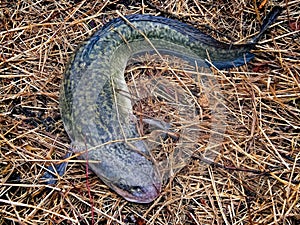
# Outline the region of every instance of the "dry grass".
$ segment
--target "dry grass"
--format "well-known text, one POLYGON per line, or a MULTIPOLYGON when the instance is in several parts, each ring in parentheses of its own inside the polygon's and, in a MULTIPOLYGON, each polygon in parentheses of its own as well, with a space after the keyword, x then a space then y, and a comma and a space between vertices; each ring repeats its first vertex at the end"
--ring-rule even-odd
POLYGON ((300 66, 300 40, 299 36, 300 24, 300 1, 267 1, 266 5, 260 8, 259 4, 265 1, 174 1, 144 1, 144 4, 131 1, 7 1, 0 1, 0 76, 1 80, 0 95, 0 224, 97 224, 300 224, 299 184, 300 177, 300 66), (226 167, 212 166, 200 171, 200 161, 196 154, 188 165, 164 186, 161 196, 153 204, 143 205, 129 203, 110 190, 93 174, 89 174, 87 186, 84 166, 71 159, 66 173, 55 186, 47 189, 40 179, 49 163, 58 160, 68 151, 69 141, 60 118, 58 106, 59 88, 66 63, 78 44, 111 19, 117 16, 116 9, 123 14, 149 13, 175 17, 180 19, 210 33, 220 40, 230 42, 231 38, 243 43, 258 31, 261 19, 272 5, 280 5, 287 8, 274 25, 263 38, 256 51, 257 57, 246 66, 228 71, 220 71, 216 74, 226 100, 227 110, 227 130, 215 162, 226 167), (211 32, 207 25, 219 32, 211 32), (88 196, 89 189, 93 199, 88 196))

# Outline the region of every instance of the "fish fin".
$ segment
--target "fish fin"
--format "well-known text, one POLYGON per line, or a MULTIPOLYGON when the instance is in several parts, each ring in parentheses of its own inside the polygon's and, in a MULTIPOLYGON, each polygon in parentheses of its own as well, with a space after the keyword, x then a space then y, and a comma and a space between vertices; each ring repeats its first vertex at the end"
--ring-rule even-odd
POLYGON ((247 52, 241 57, 239 57, 235 59, 232 61, 213 61, 212 63, 216 68, 220 70, 223 69, 227 69, 235 67, 238 67, 244 65, 255 57, 255 55, 253 53, 247 52))
POLYGON ((283 10, 283 8, 279 6, 276 6, 272 8, 272 9, 267 15, 264 19, 262 24, 261 29, 258 35, 257 35, 248 43, 256 43, 260 40, 262 36, 269 27, 277 18, 281 13, 283 10))
MULTIPOLYGON (((46 183, 48 185, 52 185, 56 184, 57 180, 58 180, 58 176, 63 176, 63 175, 65 172, 66 168, 68 164, 67 162, 63 162, 56 165, 51 165, 48 167, 47 168, 48 171, 45 172, 42 178, 46 183)), ((68 152, 64 157, 64 159, 70 157, 71 155, 70 151, 69 153, 68 152)))

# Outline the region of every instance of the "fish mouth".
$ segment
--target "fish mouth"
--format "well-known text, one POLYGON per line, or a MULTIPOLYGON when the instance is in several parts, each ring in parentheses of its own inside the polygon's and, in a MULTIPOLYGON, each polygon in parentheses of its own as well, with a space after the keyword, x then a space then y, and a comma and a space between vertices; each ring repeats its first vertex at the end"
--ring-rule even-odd
POLYGON ((132 193, 128 190, 126 190, 122 189, 115 185, 110 185, 110 186, 114 191, 125 199, 130 202, 139 203, 150 203, 153 201, 160 195, 161 191, 161 184, 159 183, 154 183, 152 184, 147 186, 141 187, 141 193, 135 194, 132 193))

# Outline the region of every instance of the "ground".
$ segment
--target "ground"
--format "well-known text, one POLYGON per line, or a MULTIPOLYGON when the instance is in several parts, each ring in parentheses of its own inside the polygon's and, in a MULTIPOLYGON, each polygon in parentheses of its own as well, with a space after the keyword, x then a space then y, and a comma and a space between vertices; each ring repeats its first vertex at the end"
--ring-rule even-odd
MULTIPOLYGON (((202 224, 300 224, 299 186, 300 138, 300 41, 300 3, 296 1, 198 1, 194 0, 178 1, 173 0, 161 1, 152 0, 146 1, 63 1, 13 1, 1 1, 0 6, 0 83, 0 224, 202 224), (47 166, 60 161, 70 148, 70 141, 62 123, 59 108, 59 90, 66 65, 79 44, 112 19, 121 15, 136 14, 150 14, 173 18, 191 25, 223 42, 236 44, 245 43, 259 31, 263 18, 275 5, 279 5, 285 9, 274 24, 262 38, 254 51, 256 58, 243 67, 214 72, 226 110, 223 115, 226 119, 226 129, 222 135, 222 139, 217 145, 218 151, 213 164, 203 163, 201 155, 203 148, 199 147, 187 165, 164 184, 161 195, 151 204, 136 204, 128 202, 111 190, 92 172, 87 173, 85 165, 74 158, 70 159, 66 172, 54 186, 47 186, 41 180, 47 166)), ((151 64, 143 67, 128 68, 128 73, 139 73, 140 69, 148 68, 159 73, 165 70, 151 64)), ((205 97, 198 95, 199 106, 207 106, 205 97)), ((205 131, 198 146, 206 147, 205 131)))

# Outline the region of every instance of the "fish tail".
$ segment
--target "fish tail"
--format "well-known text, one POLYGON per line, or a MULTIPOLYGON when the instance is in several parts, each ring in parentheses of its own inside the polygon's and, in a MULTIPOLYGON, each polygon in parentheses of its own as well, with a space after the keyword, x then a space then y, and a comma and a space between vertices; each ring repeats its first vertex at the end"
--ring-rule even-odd
POLYGON ((258 42, 261 38, 262 36, 269 27, 277 18, 281 13, 283 10, 283 8, 279 6, 274 6, 267 16, 264 19, 262 24, 261 29, 258 35, 255 36, 249 43, 249 44, 253 43, 254 44, 258 42))

